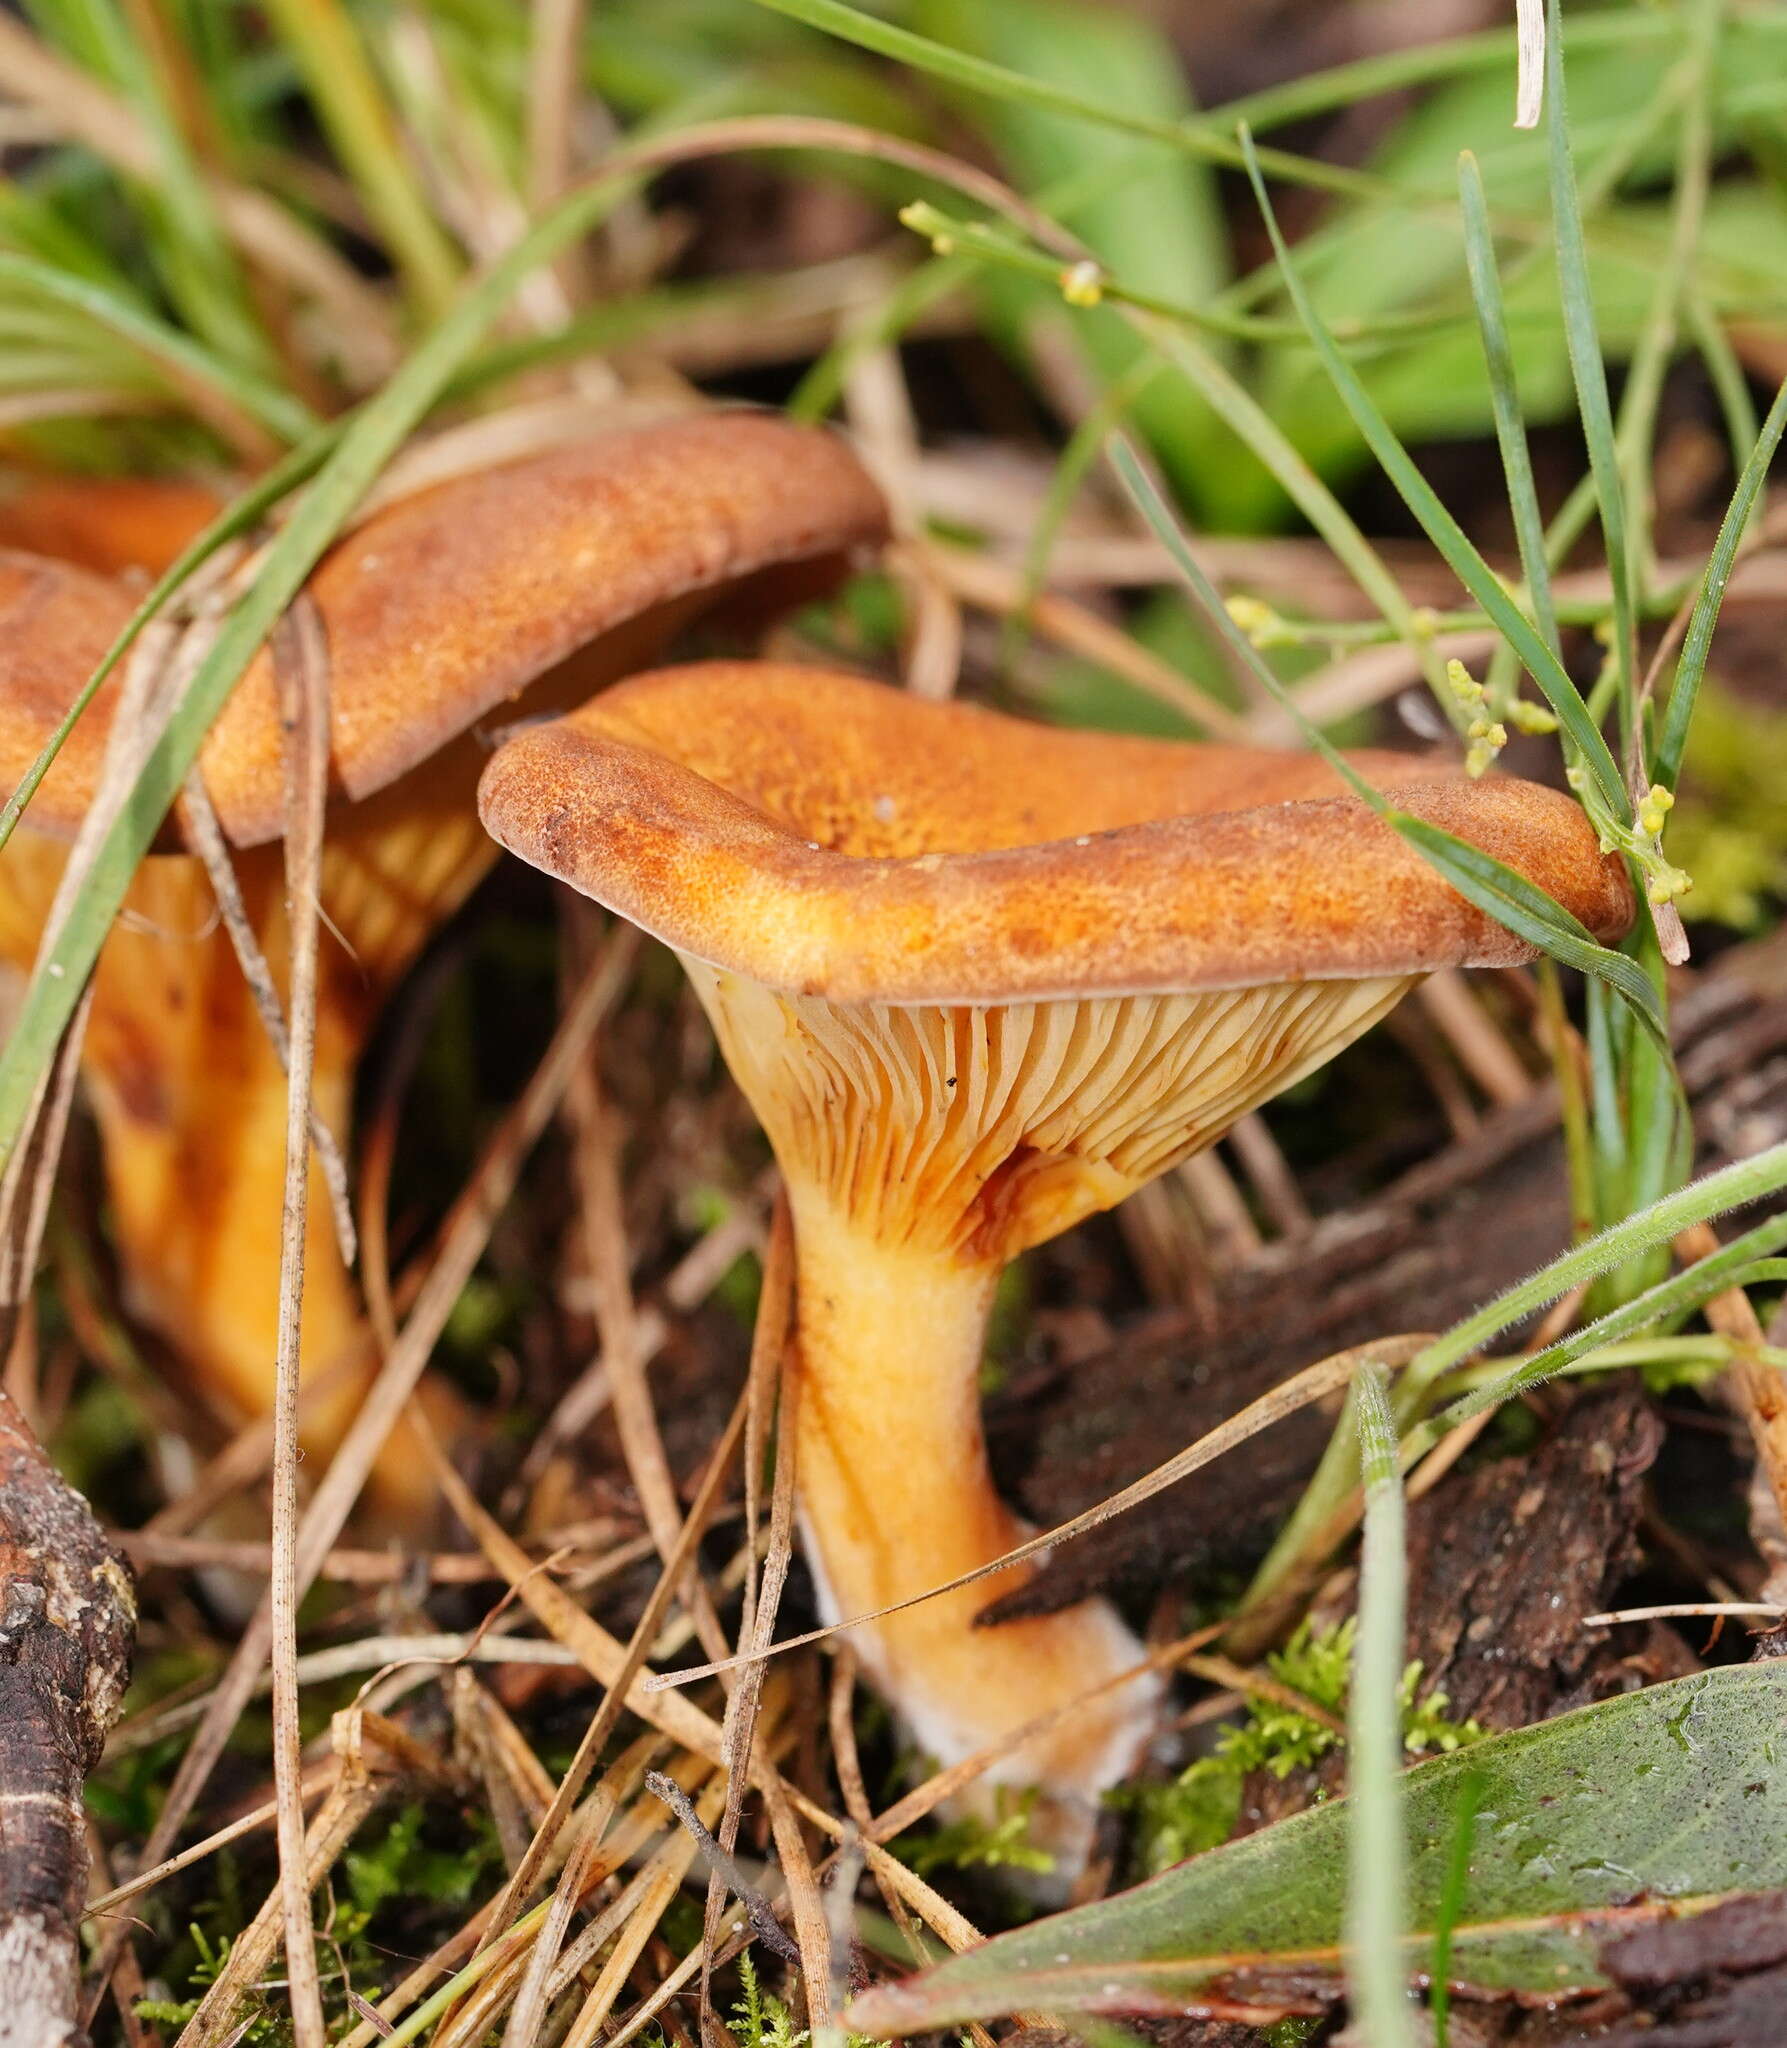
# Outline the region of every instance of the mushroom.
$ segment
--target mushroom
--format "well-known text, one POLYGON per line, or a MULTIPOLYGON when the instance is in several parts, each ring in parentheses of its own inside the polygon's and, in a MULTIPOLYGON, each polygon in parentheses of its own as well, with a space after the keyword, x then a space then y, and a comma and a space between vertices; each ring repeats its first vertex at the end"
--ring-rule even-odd
MULTIPOLYGON (((1050 729, 967 705, 930 703, 845 675, 764 664, 711 663, 632 678, 571 715, 508 739, 484 771, 479 808, 499 842, 675 948, 781 1164, 796 1233, 797 1486, 806 1546, 828 1620, 871 1613, 999 1559, 1024 1528, 991 1485, 976 1392, 989 1309, 1007 1261, 1139 1188, 1342 1049, 1434 968, 1521 962, 1532 950, 1467 902, 1313 757, 1050 729)), ((965 1758, 1136 1665, 1142 1651, 1111 1609, 1095 1601, 976 1634, 976 1611, 1028 1577, 1017 1568, 856 1630, 864 1663, 923 1748, 945 1763, 965 1758)), ((1626 878, 1571 800, 1518 780, 1469 779, 1404 755, 1353 757, 1398 803, 1490 852, 1553 894, 1603 938, 1622 932, 1632 914, 1626 878)), ((1045 1785, 1060 1816, 1126 1773, 1151 1723, 1155 1687, 1140 1677, 1111 1688, 1001 1761, 989 1777, 1045 1785)))
MULTIPOLYGON (((387 994, 421 947, 496 857, 475 816, 474 787, 486 750, 474 724, 505 702, 560 709, 632 666, 721 590, 788 596, 884 526, 880 497, 842 441, 765 414, 718 410, 584 438, 549 453, 443 482, 376 513, 325 557, 307 586, 329 644, 333 793, 319 899, 325 923, 313 1091, 319 1114, 338 1135, 347 1132, 355 1064, 387 994)), ((100 959, 82 1066, 103 1141, 113 1229, 129 1306, 166 1341, 208 1394, 239 1418, 265 1412, 273 1395, 285 1085, 195 855, 171 850, 146 860, 100 959)), ((129 614, 133 600, 123 585, 61 561, 0 552, 0 787, 14 784, 129 614)), ((284 985, 288 932, 283 896, 281 734, 271 658, 263 653, 228 702, 200 757, 206 791, 229 841, 249 918, 277 983, 284 985)), ((29 965, 74 831, 94 791, 115 693, 110 683, 76 727, 0 858, 0 955, 29 965)), ((356 1292, 320 1196, 311 1203, 301 1357, 307 1383, 329 1374, 304 1409, 306 1448, 326 1455, 357 1407, 367 1372, 356 1292)), ((380 1464, 374 1502, 395 1519, 433 1497, 425 1461, 397 1449, 380 1464)))

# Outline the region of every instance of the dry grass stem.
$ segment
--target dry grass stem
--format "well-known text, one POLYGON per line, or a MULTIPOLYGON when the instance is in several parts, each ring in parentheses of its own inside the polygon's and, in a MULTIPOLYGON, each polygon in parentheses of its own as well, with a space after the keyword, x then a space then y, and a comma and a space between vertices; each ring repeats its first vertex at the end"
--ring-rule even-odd
MULTIPOLYGON (((743 1437, 747 1396, 740 1400, 710 1461, 696 1499, 626 1647, 601 1677, 605 1698, 589 1725, 522 1862, 512 1876, 491 1916, 483 1944, 505 1932, 509 1921, 536 1884, 590 1772, 618 1722, 656 1632, 696 1558, 698 1546, 743 1437)), ((450 1502, 497 1562, 506 1567, 516 1548, 471 1495, 430 1436, 425 1439, 450 1502), (491 1535, 501 1536, 501 1544, 490 1545, 491 1535)), ((548 1582, 529 1566, 511 1582, 551 1629, 555 1623, 536 1603, 548 1582)), ((555 1586, 556 1601, 549 1603, 556 1614, 581 1613, 555 1586)))
MULTIPOLYGON (((792 1401, 799 1397, 785 1363, 794 1299, 795 1272, 791 1216, 785 1196, 778 1194, 766 1253, 747 1384, 745 1589, 739 1631, 740 1648, 761 1649, 771 1640, 792 1554, 795 1457, 792 1401), (769 1541, 761 1581, 755 1572, 760 1483, 771 1415, 779 1393, 781 1404, 772 1490, 769 1541)), ((765 1664, 749 1664, 729 1693, 721 1734, 729 1784, 717 1839, 722 1852, 730 1855, 736 1843, 755 1738, 765 1664)), ((704 1910, 704 1953, 713 1954, 723 1902, 718 1871, 710 1879, 704 1910)), ((706 2038, 712 1973, 703 1967, 699 2012, 702 2037, 706 2038)))
MULTIPOLYGON (((206 868, 221 921, 281 1069, 289 1075, 291 1062, 290 1040, 279 995, 264 954, 254 934, 219 822, 198 769, 187 776, 182 797, 185 830, 190 844, 206 868)), ((308 1133, 329 1194, 337 1239, 344 1265, 352 1267, 358 1252, 346 1164, 337 1141, 311 1100, 308 1110, 308 1133)))
MULTIPOLYGON (((297 1586, 307 1591, 343 1527, 385 1438, 405 1405, 519 1175, 521 1163, 555 1112, 575 1060, 618 995, 631 969, 636 947, 628 933, 616 936, 589 970, 567 1007, 535 1075, 492 1138, 442 1230, 439 1249, 410 1316, 304 1515, 297 1537, 297 1586)), ((146 1864, 166 1858, 254 1688, 269 1651, 268 1605, 264 1600, 245 1630, 195 1738, 184 1756, 142 1853, 146 1864)), ((122 1931, 108 1934, 96 1958, 89 2016, 96 2010, 122 1939, 122 1931)))
MULTIPOLYGON (((389 372, 399 356, 395 329, 386 300, 320 237, 311 233, 296 216, 258 191, 215 178, 209 180, 219 216, 244 253, 269 273, 315 298, 330 317, 330 342, 358 383, 370 384, 389 372)), ((0 16, 0 74, 9 93, 38 111, 64 139, 78 141, 127 177, 153 188, 161 172, 158 147, 133 110, 84 70, 52 53, 22 25, 0 16)), ((253 431, 265 451, 265 436, 253 431)))
POLYGON ((1506 1106, 1523 1100, 1537 1085, 1460 971, 1441 969, 1418 984, 1415 997, 1471 1077, 1496 1106, 1506 1106))
POLYGON ((311 1081, 316 1043, 320 883, 329 761, 329 657, 320 617, 306 598, 290 609, 272 641, 285 745, 285 869, 291 936, 286 1154, 282 1212, 273 1454, 269 1592, 274 1764, 281 1896, 291 2013, 297 2048, 325 2048, 327 2038, 311 1917, 304 1817, 301 1802, 302 1748, 297 1661, 298 1386, 310 1161, 311 1081))
MULTIPOLYGON (((1223 1623, 1213 1623, 1149 1652, 1146 1657, 1001 1737, 998 1741, 934 1775, 883 1812, 862 1833, 865 1844, 885 1845, 895 1840, 1022 1745, 1051 1731, 1110 1693, 1133 1683, 1141 1674, 1197 1667, 1196 1653, 1223 1633, 1223 1623)), ((1219 1666, 1227 1674, 1219 1682, 1261 1691, 1277 1683, 1268 1679, 1260 1683, 1226 1659, 1204 1659, 1206 1665, 1219 1666)))
MULTIPOLYGON (((565 1109, 573 1140, 572 1163, 585 1256, 595 1289, 595 1309, 614 1418, 627 1468, 668 1573, 671 1559, 683 1553, 683 1521, 646 1374, 630 1274, 621 1169, 622 1129, 604 1101, 599 1069, 599 1050, 593 1041, 585 1057, 577 1062, 566 1090, 565 1109)), ((565 890, 560 894, 574 955, 586 951, 605 921, 591 904, 565 890)), ((690 1613, 710 1654, 727 1640, 704 1588, 697 1582, 690 1588, 690 1613)))
POLYGON ((1256 1112, 1241 1118, 1228 1132, 1225 1140, 1240 1164, 1264 1213, 1282 1237, 1297 1237, 1310 1228, 1313 1220, 1291 1169, 1264 1118, 1256 1112))
POLYGON ((1031 593, 1023 569, 969 549, 934 540, 910 540, 893 549, 893 560, 909 560, 964 601, 1003 617, 1023 615, 1034 630, 1064 650, 1100 664, 1195 723, 1212 739, 1242 741, 1251 737, 1247 722, 1172 666, 1146 650, 1126 632, 1070 598, 1046 591, 1031 593))
MULTIPOLYGON (((1764 1330, 1745 1291, 1734 1287, 1709 1299, 1701 1312, 1713 1330, 1732 1341, 1735 1355, 1726 1377, 1738 1410, 1748 1427, 1773 1506, 1775 1528, 1787 1525, 1787 1383, 1780 1372, 1763 1363, 1760 1352, 1765 1340, 1764 1330)), ((1674 1240, 1678 1257, 1690 1264, 1715 1254, 1721 1243, 1711 1223, 1694 1225, 1674 1240)), ((1770 1593, 1780 1592, 1771 1575, 1770 1593)), ((1765 1557, 1773 1546, 1764 1544, 1765 1557)))
MULTIPOLYGON (((428 1585, 485 1585, 499 1576, 480 1552, 337 1548, 325 1555, 317 1578, 343 1585, 380 1586, 420 1579, 428 1585)), ((151 1528, 110 1532, 113 1539, 139 1569, 221 1569, 243 1573, 266 1573, 268 1562, 266 1544, 258 1541, 186 1537, 151 1528)), ((625 1524, 612 1522, 571 1531, 546 1531, 539 1540, 544 1551, 561 1554, 573 1537, 585 1541, 618 1536, 625 1524)), ((629 1567, 650 1551, 649 1539, 624 1541, 600 1562, 617 1570, 629 1567)))

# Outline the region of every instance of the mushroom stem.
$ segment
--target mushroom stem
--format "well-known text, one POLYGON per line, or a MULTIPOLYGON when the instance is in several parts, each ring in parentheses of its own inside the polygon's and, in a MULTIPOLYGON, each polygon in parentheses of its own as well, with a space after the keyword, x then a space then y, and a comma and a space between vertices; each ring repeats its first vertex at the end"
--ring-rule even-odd
MULTIPOLYGON (((211 902, 202 870, 182 859, 155 863, 151 883, 160 905, 179 895, 198 915, 178 928, 116 930, 100 960, 88 1041, 88 1089, 103 1142, 115 1240, 129 1311, 173 1343, 207 1394, 236 1418, 264 1414, 277 1342, 280 1247, 276 1201, 285 1155, 285 1078, 222 932, 189 937, 211 902)), ((314 1159, 306 1233, 301 1357, 303 1378, 312 1383, 347 1353, 359 1333, 356 1294, 335 1239, 328 1196, 314 1159)), ((312 1095, 321 1120, 336 1133, 347 1129, 358 1039, 327 1013, 319 1015, 312 1095)), ((351 1418, 361 1387, 339 1374, 305 1402, 304 1445, 312 1455, 327 1454, 351 1418)))
MULTIPOLYGON (((987 1321, 1001 1266, 906 1243, 881 1243, 812 1183, 789 1182, 797 1251, 797 1476, 807 1550, 830 1620, 873 1611, 992 1562, 1027 1533, 993 1488, 981 1425, 979 1383, 987 1321)), ((946 1765, 968 1756, 1140 1662, 1143 1648, 1107 1605, 1091 1600, 1054 1614, 977 1630, 978 1611, 1029 1579, 1025 1565, 867 1625, 852 1634, 865 1666, 927 1752, 946 1765)), ((989 1782, 1041 1783, 1054 1800, 1085 1804, 1128 1770, 1148 1730, 1157 1683, 1142 1677, 1101 1697, 989 1769, 989 1782)))
MULTIPOLYGON (((267 1413, 277 1350, 286 1081, 216 909, 209 879, 197 858, 172 854, 145 861, 98 962, 83 1067, 100 1137, 124 1298, 132 1313, 164 1339, 211 1402, 234 1420, 267 1413)), ((312 1157, 301 1334, 301 1443, 311 1456, 327 1460, 359 1406, 372 1369, 355 1284, 342 1258, 319 1165, 312 1157)), ((383 952, 405 957, 414 948, 406 920, 388 920, 355 957, 336 947, 326 954, 311 1087, 318 1116, 337 1135, 348 1130, 356 1063, 383 984, 383 952)), ((42 837, 17 835, 0 860, 0 954, 28 962, 61 873, 65 850, 42 837)), ((427 1463, 400 1423, 369 1480, 369 1504, 378 1520, 414 1531, 437 1498, 427 1463)), ((237 856, 238 883, 276 984, 285 984, 287 940, 280 849, 273 845, 237 856)), ((351 908, 353 874, 336 854, 325 895, 351 908)), ((443 1429, 454 1427, 451 1396, 433 1387, 443 1429)), ((421 857, 409 850, 408 873, 421 873, 421 857)))

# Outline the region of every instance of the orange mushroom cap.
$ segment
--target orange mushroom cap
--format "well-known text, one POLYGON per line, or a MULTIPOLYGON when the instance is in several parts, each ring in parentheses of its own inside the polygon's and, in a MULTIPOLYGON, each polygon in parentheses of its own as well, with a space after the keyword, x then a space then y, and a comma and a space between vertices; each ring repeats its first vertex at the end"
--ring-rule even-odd
MULTIPOLYGON (((655 651, 704 599, 739 589, 786 601, 805 567, 828 565, 885 529, 880 495, 839 438, 737 409, 631 424, 443 481, 375 509, 318 564, 306 589, 327 637, 335 794, 319 889, 325 922, 312 1093, 326 1122, 344 1131, 364 1034, 396 977, 497 856, 475 818, 476 720, 533 685, 536 703, 574 700, 655 651)), ((215 912, 209 878, 197 859, 149 860, 99 961, 84 1066, 104 1140, 114 1228, 129 1300, 237 1414, 267 1405, 274 1359, 285 1085, 215 912)), ((16 784, 131 614, 132 590, 78 562, 0 551, 0 791, 16 784)), ((206 740, 199 765, 226 834, 240 847, 237 882, 276 979, 284 974, 288 938, 278 844, 284 821, 282 742, 271 659, 263 654, 244 677, 206 740)), ((65 855, 98 783, 120 679, 111 679, 73 729, 0 861, 0 954, 29 962, 65 855)), ((306 1373, 363 1347, 357 1298, 318 1199, 312 1201, 303 1330, 306 1373)), ((70 488, 26 538, 100 562, 118 548, 116 489, 70 488)), ((424 1463, 390 1447, 381 1473, 395 1495, 432 1494, 424 1463)), ((316 1422, 311 1447, 326 1451, 358 1398, 351 1374, 316 1422)), ((159 522, 132 500, 163 560, 188 536, 164 504, 159 522)), ((177 817, 162 844, 178 848, 177 817)))
POLYGON ((105 575, 162 571, 222 508, 219 495, 201 484, 175 479, 99 476, 28 475, 9 479, 0 488, 0 548, 28 550, 105 575))
MULTIPOLYGON (((328 634, 333 771, 339 791, 355 801, 384 788, 580 648, 641 615, 786 564, 840 555, 883 534, 887 514, 875 486, 840 438, 769 415, 731 409, 631 426, 443 482, 377 512, 326 555, 306 586, 328 634)), ((134 608, 125 588, 73 565, 0 554, 0 787, 15 783, 134 608)), ((284 825, 281 741, 273 668, 265 654, 247 672, 208 737, 200 764, 225 834, 245 847, 279 837, 284 825)), ((96 786, 117 685, 110 680, 69 739, 28 814, 36 829, 72 835, 96 786)))
MULTIPOLYGON (((1536 950, 1461 896, 1314 756, 1068 731, 964 704, 933 704, 841 674, 760 664, 711 663, 634 678, 565 718, 518 733, 494 757, 481 783, 481 814, 498 841, 688 954, 771 986, 848 1003, 993 1002, 1405 973, 1522 962, 1536 950)), ((1416 756, 1360 752, 1354 763, 1404 808, 1476 845, 1543 887, 1602 939, 1625 931, 1633 906, 1623 865, 1601 854, 1591 825, 1568 797, 1523 781, 1442 776, 1416 756)))

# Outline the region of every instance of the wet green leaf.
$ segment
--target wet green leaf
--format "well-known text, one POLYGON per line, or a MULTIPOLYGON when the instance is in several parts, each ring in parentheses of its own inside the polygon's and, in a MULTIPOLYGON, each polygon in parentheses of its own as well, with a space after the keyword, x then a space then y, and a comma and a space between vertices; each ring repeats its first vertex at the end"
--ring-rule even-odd
MULTIPOLYGON (((1787 1884, 1787 1664, 1728 1667, 1606 1701, 1415 1767, 1402 1778, 1410 1924, 1403 1951, 1411 1977, 1425 1973, 1443 1906, 1449 1922, 1452 1981, 1496 1991, 1555 1996, 1599 1986, 1598 1946, 1617 1929, 1731 1894, 1787 1884), (1467 1873, 1460 1893, 1454 1866, 1456 1821, 1467 1779, 1474 1785, 1475 1817, 1467 1873)), ((1176 2012, 1219 1988, 1243 1997, 1250 1974, 1270 1969, 1339 1974, 1350 1807, 1343 1801, 1316 1808, 1184 1864, 1122 1895, 1030 1925, 856 2001, 849 2022, 870 2032, 907 2035, 1021 2009, 1115 2013, 1176 2012)))

